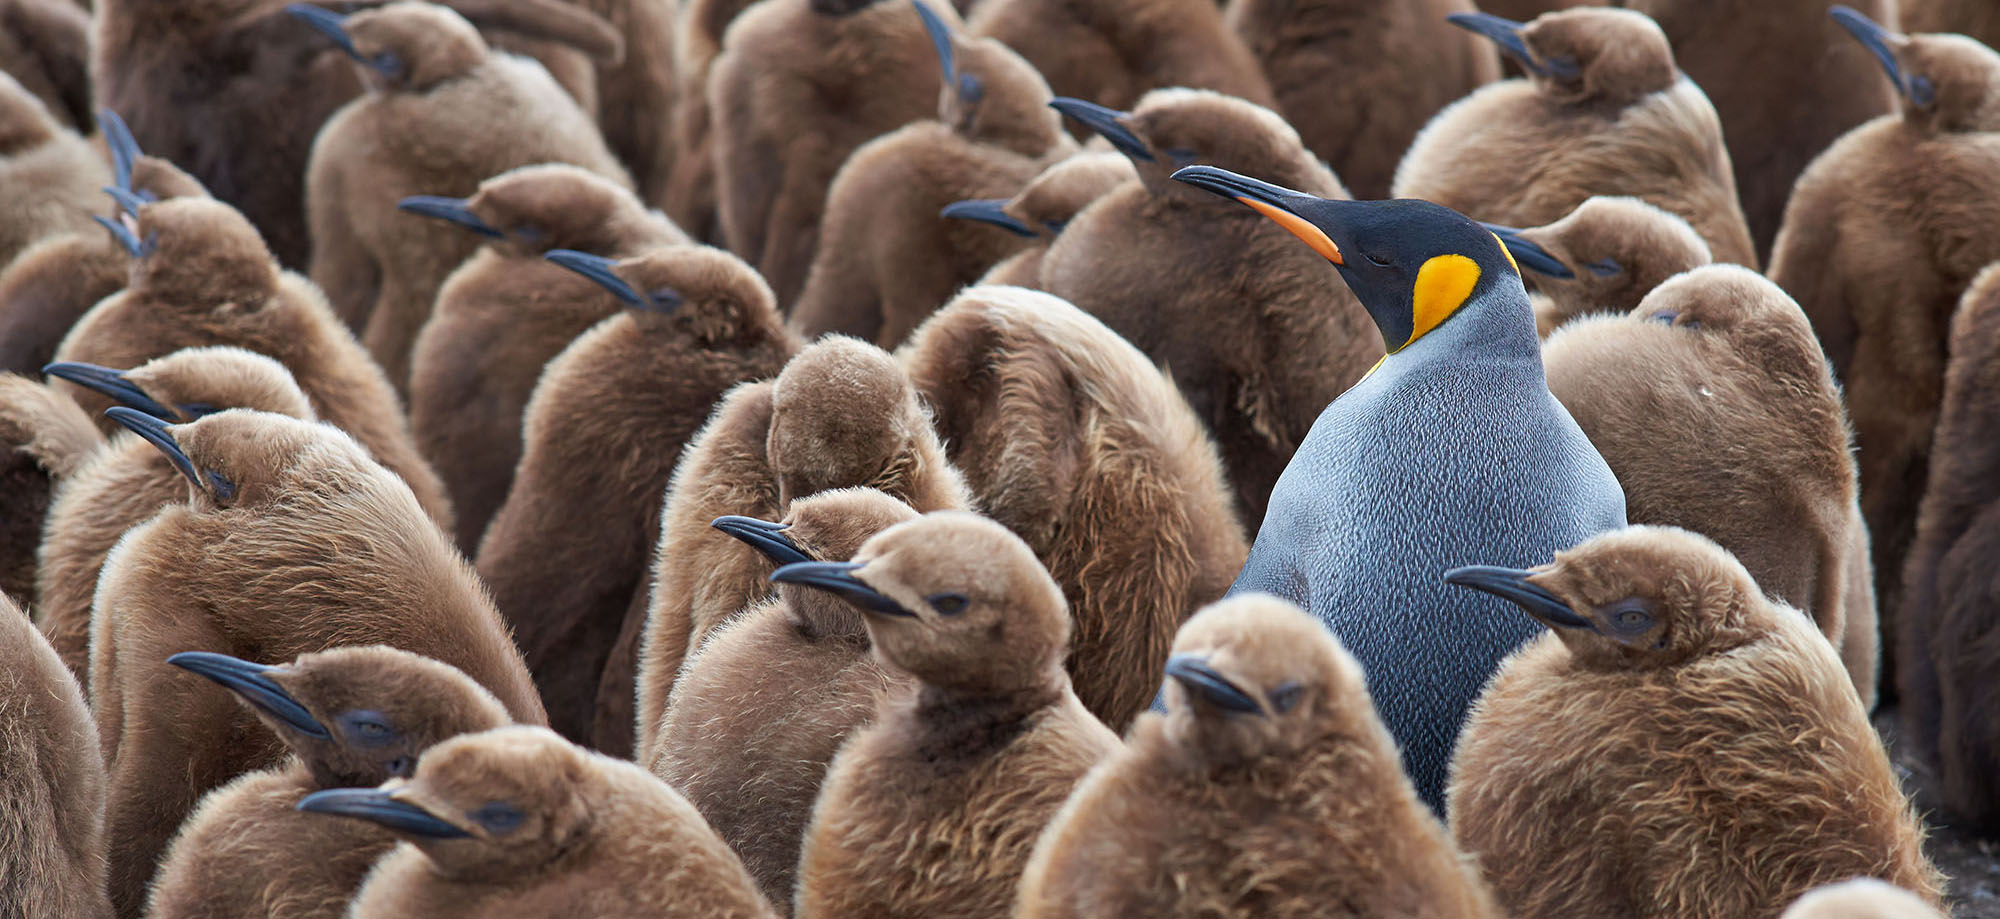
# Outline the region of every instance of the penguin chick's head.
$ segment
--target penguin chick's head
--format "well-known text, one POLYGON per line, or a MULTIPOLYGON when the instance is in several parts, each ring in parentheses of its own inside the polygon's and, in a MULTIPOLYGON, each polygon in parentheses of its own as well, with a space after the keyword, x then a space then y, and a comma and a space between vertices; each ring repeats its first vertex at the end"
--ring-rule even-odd
POLYGON ((1796 404, 1800 392, 1833 392, 1835 386, 1824 354, 1802 308, 1784 290, 1755 271, 1733 264, 1703 266, 1666 280, 1646 296, 1626 319, 1673 332, 1674 342, 1702 354, 1707 367, 1744 366, 1750 379, 1768 379, 1784 388, 1770 400, 1796 404))
POLYGON ((840 595, 864 614, 872 644, 881 660, 934 688, 977 695, 1002 694, 1041 689, 1060 673, 1069 638, 1070 616, 1061 591, 1025 543, 1000 524, 967 512, 940 511, 891 527, 865 542, 851 562, 808 562, 784 566, 772 574, 772 580, 826 590, 840 595))
MULTIPOLYGON (((794 501, 782 521, 774 522, 739 516, 718 517, 711 525, 746 544, 776 567, 802 562, 823 561, 844 562, 850 560, 867 540, 890 526, 919 517, 916 511, 903 502, 876 489, 856 487, 827 491, 794 501)), ((780 589, 794 618, 816 635, 837 634, 866 637, 860 620, 851 606, 827 592, 781 583, 780 589)))
POLYGON ((539 256, 552 249, 576 249, 592 253, 618 250, 635 223, 647 221, 644 205, 618 183, 585 169, 566 164, 536 164, 515 169, 485 180, 471 197, 462 199, 428 195, 405 198, 398 204, 400 210, 453 224, 518 257, 539 256))
POLYGON ((1976 40, 1960 35, 1936 34, 1904 35, 1887 30, 1858 11, 1843 5, 1834 5, 1830 15, 1877 59, 1901 98, 1904 121, 1938 132, 1988 132, 2000 130, 2000 54, 1976 40))
POLYGON ((1673 527, 1633 526, 1596 536, 1575 548, 1557 553, 1554 563, 1526 570, 1486 566, 1467 566, 1444 573, 1447 583, 1492 594, 1508 601, 1553 630, 1581 667, 1596 670, 1647 670, 1674 667, 1696 658, 1727 652, 1757 637, 1752 613, 1766 605, 1762 592, 1735 557, 1706 537, 1673 527))
POLYGON ((111 220, 106 225, 134 259, 129 270, 128 289, 157 302, 165 302, 197 313, 241 313, 255 310, 275 291, 281 271, 255 227, 236 209, 207 197, 188 197, 140 205, 130 224, 111 220))
POLYGON ((304 2, 291 4, 285 10, 328 37, 361 65, 365 82, 376 91, 424 91, 444 81, 462 76, 484 63, 489 49, 475 27, 458 13, 446 7, 404 0, 345 16, 304 2))
POLYGON ((767 442, 768 460, 779 481, 781 501, 786 502, 827 489, 871 484, 885 473, 895 458, 903 454, 928 420, 904 371, 888 353, 870 344, 845 336, 830 335, 799 352, 779 374, 772 391, 772 413, 767 442))
POLYGON ((314 793, 300 800, 297 810, 367 820, 387 828, 422 850, 437 874, 456 881, 502 883, 542 869, 581 846, 592 825, 590 798, 602 793, 588 754, 543 727, 508 726, 447 739, 423 752, 410 779, 392 779, 377 788, 345 788, 314 793))
POLYGON ((635 321, 648 325, 665 324, 684 331, 705 347, 783 334, 776 327, 774 297, 761 277, 734 255, 711 246, 680 244, 658 248, 641 255, 621 260, 574 250, 557 249, 544 257, 601 285, 630 310, 635 321))
POLYGON ((938 55, 942 77, 938 118, 961 135, 1015 149, 1030 155, 1039 155, 1060 138, 1060 116, 1046 106, 1053 93, 1035 67, 1000 41, 966 34, 948 4, 930 0, 912 0, 938 55))
POLYGON ((1454 13, 1447 17, 1452 23, 1490 39, 1507 55, 1521 64, 1544 96, 1563 106, 1599 102, 1622 106, 1671 87, 1680 76, 1666 35, 1650 17, 1632 10, 1589 7, 1546 13, 1524 24, 1489 14, 1473 12, 1454 13))
POLYGON ((1540 292, 1552 297, 1569 316, 1587 312, 1632 310, 1649 291, 1671 276, 1713 261, 1709 247, 1684 219, 1632 197, 1592 197, 1557 222, 1526 230, 1488 224, 1522 270, 1523 279, 1540 292))
POLYGON ((1049 105, 1090 128, 1128 157, 1154 196, 1176 196, 1186 191, 1169 180, 1176 169, 1193 164, 1209 164, 1269 177, 1280 183, 1345 195, 1337 180, 1304 145, 1296 131, 1276 113, 1242 99, 1207 90, 1173 88, 1150 91, 1127 113, 1078 99, 1058 97, 1049 105))
POLYGON ((1361 667, 1317 620, 1290 603, 1267 595, 1248 594, 1231 597, 1199 611, 1181 627, 1166 665, 1167 737, 1193 761, 1224 763, 1299 752, 1329 735, 1370 737, 1363 728, 1373 711, 1361 667))
POLYGON ((1452 318, 1462 307, 1489 289, 1509 287, 1525 303, 1518 268, 1498 237, 1482 225, 1446 207, 1422 200, 1353 201, 1321 198, 1209 166, 1190 166, 1174 173, 1175 179, 1242 202, 1292 233, 1332 263, 1377 324, 1387 352, 1392 355, 1412 345, 1452 318))
POLYGON ((119 404, 174 424, 185 423, 228 408, 244 408, 308 419, 315 417, 307 399, 286 367, 269 357, 235 347, 215 346, 181 349, 126 371, 78 362, 61 362, 45 366, 44 373, 102 394, 119 404))
POLYGON ((510 723, 504 707, 487 691, 457 669, 424 656, 385 646, 353 646, 306 654, 287 664, 271 667, 212 652, 184 652, 168 658, 169 663, 209 679, 236 695, 300 757, 321 787, 373 786, 395 777, 410 775, 420 754, 434 744, 458 734, 485 730, 510 723))
POLYGON ((971 199, 948 205, 940 215, 948 218, 974 220, 992 224, 1020 236, 1049 238, 1060 234, 1070 220, 1092 202, 1136 175, 1130 161, 1117 152, 1083 152, 1071 156, 1045 169, 1010 199, 971 199))
POLYGON ((328 501, 328 510, 352 514, 376 511, 384 498, 376 489, 392 484, 403 492, 403 501, 414 507, 414 499, 398 477, 376 464, 365 449, 338 428, 272 413, 241 409, 221 411, 184 424, 171 424, 121 405, 107 410, 106 415, 158 448, 193 485, 195 499, 190 507, 197 512, 259 506, 280 499, 292 504, 328 501))

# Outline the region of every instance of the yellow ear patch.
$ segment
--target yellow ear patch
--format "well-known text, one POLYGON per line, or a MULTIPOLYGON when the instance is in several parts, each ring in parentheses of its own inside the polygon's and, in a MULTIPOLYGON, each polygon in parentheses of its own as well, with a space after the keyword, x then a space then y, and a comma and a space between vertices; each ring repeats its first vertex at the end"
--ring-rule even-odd
POLYGON ((1315 251, 1336 265, 1344 265, 1344 257, 1337 246, 1322 230, 1300 217, 1264 202, 1247 197, 1237 197, 1239 202, 1250 207, 1295 235, 1315 251))
POLYGON ((1481 275, 1481 270, 1475 261, 1463 255, 1448 254, 1433 257, 1422 265, 1413 286, 1412 315, 1412 331, 1410 337, 1397 351, 1407 347, 1435 328, 1463 306, 1472 293, 1481 275))
POLYGON ((1494 234, 1495 241, 1500 244, 1500 249, 1517 275, 1521 274, 1517 261, 1503 240, 1494 234))

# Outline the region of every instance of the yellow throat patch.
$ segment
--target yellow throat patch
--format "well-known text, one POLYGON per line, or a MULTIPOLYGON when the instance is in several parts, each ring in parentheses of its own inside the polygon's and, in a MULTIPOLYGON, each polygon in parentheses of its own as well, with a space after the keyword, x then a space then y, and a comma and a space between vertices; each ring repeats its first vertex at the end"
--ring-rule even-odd
POLYGON ((1409 339, 1394 351, 1400 351, 1430 332, 1464 305, 1474 290, 1482 273, 1478 264, 1470 258, 1456 254, 1434 256, 1422 265, 1412 288, 1412 331, 1409 339))

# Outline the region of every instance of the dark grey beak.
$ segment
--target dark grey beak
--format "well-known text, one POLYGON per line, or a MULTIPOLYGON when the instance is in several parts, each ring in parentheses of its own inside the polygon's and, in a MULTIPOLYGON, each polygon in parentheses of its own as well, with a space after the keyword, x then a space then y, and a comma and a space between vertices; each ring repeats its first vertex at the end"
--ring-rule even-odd
POLYGON ((1562 599, 1529 581, 1534 572, 1495 566, 1466 566, 1447 571, 1443 577, 1446 583, 1487 593, 1512 602, 1531 616, 1552 627, 1595 631, 1593 623, 1578 614, 1562 599))
POLYGON ((988 223, 1002 228, 1022 237, 1034 237, 1039 235, 1035 230, 1005 212, 1006 199, 968 199, 949 204, 940 211, 940 216, 946 218, 972 220, 988 223))
POLYGON ((466 199, 427 195, 405 197, 397 203, 398 210, 445 221, 455 224, 480 235, 491 238, 505 238, 503 233, 487 224, 467 207, 466 199))
POLYGON ((1538 244, 1520 235, 1522 231, 1516 228, 1481 222, 1485 227, 1495 234, 1521 267, 1549 277, 1566 280, 1575 278, 1574 272, 1564 263, 1549 253, 1538 244))
POLYGON ((866 613, 885 616, 915 618, 913 614, 895 601, 853 576, 852 572, 862 567, 864 563, 809 561, 785 565, 772 573, 770 581, 782 583, 791 583, 828 591, 838 595, 866 613))
POLYGON ((790 526, 746 516, 726 515, 712 521, 711 526, 745 543, 779 566, 812 561, 812 557, 783 532, 790 526))
POLYGON ((135 409, 162 420, 170 422, 178 417, 179 413, 151 398, 145 392, 125 378, 123 371, 92 364, 77 362, 57 362, 46 365, 42 370, 45 375, 59 378, 103 394, 121 405, 135 409))
POLYGON ((1180 683, 1192 694, 1225 711, 1263 716, 1264 712, 1254 697, 1244 691, 1211 667, 1206 656, 1194 654, 1175 654, 1170 657, 1165 668, 1166 675, 1180 683))
POLYGON ((392 792, 380 789, 340 788, 315 792, 299 800, 295 808, 300 811, 336 815, 366 820, 398 832, 429 839, 465 838, 471 835, 464 830, 437 817, 417 806, 395 799, 392 792))
POLYGON ((254 707, 276 718, 303 734, 320 739, 330 739, 330 732, 313 717, 311 713, 267 674, 277 667, 245 661, 228 655, 210 652, 182 652, 168 657, 167 663, 205 677, 227 689, 254 707))
POLYGON ((1104 138, 1125 155, 1136 160, 1151 162, 1156 159, 1145 143, 1121 123, 1128 113, 1071 97, 1056 97, 1049 104, 1060 112, 1082 123, 1104 138))

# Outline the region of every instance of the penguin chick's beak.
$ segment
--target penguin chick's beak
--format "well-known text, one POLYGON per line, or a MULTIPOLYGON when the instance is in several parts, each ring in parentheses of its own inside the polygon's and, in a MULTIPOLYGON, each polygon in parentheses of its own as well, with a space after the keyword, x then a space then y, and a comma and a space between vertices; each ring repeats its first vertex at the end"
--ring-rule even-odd
POLYGON ((303 3, 293 3, 285 6, 285 11, 332 39, 350 56, 356 60, 366 63, 366 59, 359 52, 344 27, 346 16, 314 5, 303 3))
POLYGON ((1038 235, 1032 228, 1004 211, 1005 199, 970 199, 955 202, 944 207, 940 212, 940 217, 979 221, 997 226, 1023 237, 1034 237, 1038 235))
POLYGON ((811 557, 782 531, 789 529, 789 525, 746 516, 726 515, 712 521, 711 526, 745 543, 779 566, 812 561, 811 557))
POLYGON ((132 173, 136 159, 143 155, 127 124, 117 113, 109 109, 103 109, 98 112, 97 120, 112 159, 115 181, 119 188, 131 190, 132 173))
POLYGON ((945 85, 953 85, 956 79, 955 56, 949 26, 922 0, 912 0, 914 5, 930 38, 939 61, 945 85))
POLYGON ((437 817, 418 806, 395 798, 394 792, 377 788, 339 788, 315 792, 299 800, 295 810, 357 818, 375 823, 396 832, 429 839, 465 838, 471 835, 459 827, 437 817))
POLYGON ((659 312, 671 312, 682 304, 684 298, 677 292, 663 288, 644 295, 615 273, 616 259, 570 249, 555 249, 544 254, 546 259, 583 276, 604 288, 620 301, 631 307, 659 312))
POLYGON ((1568 266, 1534 242, 1523 237, 1520 229, 1482 222, 1484 226, 1496 236, 1520 266, 1546 276, 1564 280, 1574 279, 1574 273, 1568 266))
POLYGON ((132 408, 158 419, 169 421, 178 417, 177 412, 153 399, 126 378, 123 371, 88 363, 74 362, 55 362, 43 367, 43 375, 56 377, 105 395, 121 405, 132 408))
POLYGON ((141 207, 153 202, 154 198, 148 195, 134 192, 114 185, 106 186, 100 189, 113 199, 124 212, 136 218, 141 207))
POLYGON ((466 199, 426 195, 404 197, 396 206, 401 211, 450 222, 480 235, 491 238, 504 238, 505 234, 487 224, 467 207, 466 199))
POLYGON ((169 422, 137 410, 122 406, 115 406, 106 410, 106 416, 149 442, 167 457, 176 469, 199 488, 209 490, 193 461, 186 455, 172 435, 169 422))
POLYGON ((1153 162, 1155 158, 1145 143, 1121 123, 1128 113, 1072 97, 1056 97, 1049 103, 1051 107, 1085 125, 1104 138, 1125 155, 1135 160, 1153 162))
POLYGON ((1245 692, 1211 666, 1206 656, 1186 653, 1172 655, 1166 664, 1165 674, 1179 683, 1192 694, 1225 711, 1263 716, 1264 712, 1254 697, 1245 692))
POLYGON ((257 709, 278 719, 303 734, 320 739, 329 739, 331 734, 307 709, 267 675, 277 667, 245 661, 228 655, 209 652, 181 652, 168 657, 167 663, 205 677, 227 689, 257 709))
POLYGON ((865 563, 809 561, 784 565, 772 573, 769 578, 772 582, 791 583, 828 591, 840 596, 864 612, 882 616, 916 618, 913 614, 891 598, 877 591, 852 574, 865 563))
POLYGON ((1834 5, 1829 14, 1878 60, 1898 93, 1922 106, 1930 104, 1934 91, 1926 81, 1920 85, 1905 74, 1895 52, 1908 39, 1886 29, 1855 9, 1845 5, 1834 5))
POLYGON ((92 219, 104 227, 127 253, 132 258, 141 258, 145 254, 145 248, 132 229, 120 221, 98 215, 92 215, 92 219))
POLYGON ((1451 23, 1493 41, 1505 54, 1513 58, 1529 71, 1537 75, 1568 79, 1577 75, 1579 69, 1573 61, 1558 59, 1542 62, 1537 60, 1526 44, 1522 34, 1525 24, 1487 13, 1473 12, 1459 12, 1445 17, 1451 23))
POLYGON ((1551 627, 1596 631, 1591 622, 1578 614, 1563 600, 1529 580, 1535 573, 1531 571, 1493 566, 1464 566, 1447 571, 1443 577, 1446 583, 1491 594, 1514 603, 1531 616, 1551 627))
POLYGON ((1198 165, 1181 168, 1172 174, 1171 178, 1238 201, 1283 227, 1335 265, 1345 265, 1344 257, 1338 246, 1325 231, 1298 213, 1296 208, 1300 203, 1321 200, 1314 196, 1285 188, 1215 167, 1198 165))

